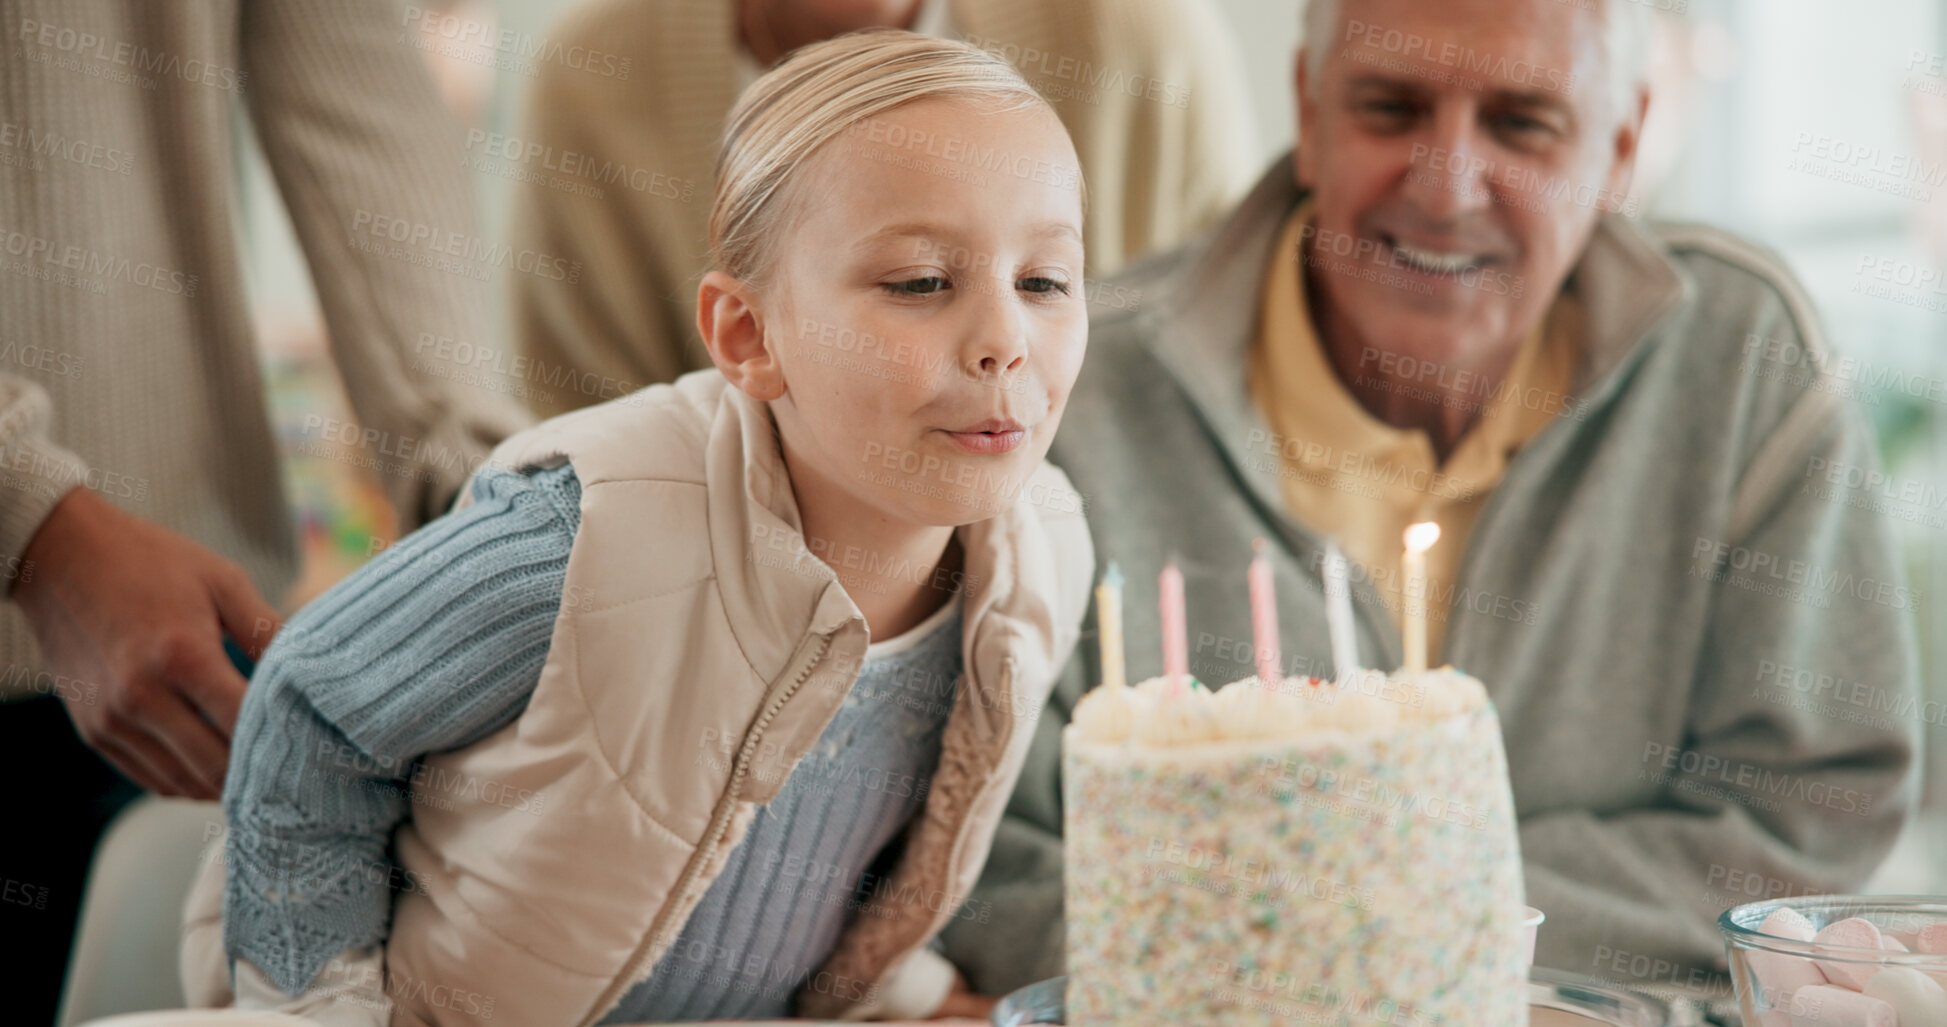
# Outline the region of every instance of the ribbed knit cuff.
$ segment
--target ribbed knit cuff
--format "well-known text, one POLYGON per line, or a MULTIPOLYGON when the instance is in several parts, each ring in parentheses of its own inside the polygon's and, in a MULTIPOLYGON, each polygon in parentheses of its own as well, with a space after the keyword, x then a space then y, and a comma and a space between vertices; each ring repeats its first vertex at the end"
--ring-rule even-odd
POLYGON ((390 1022, 393 1005, 385 990, 384 954, 378 945, 349 949, 336 955, 301 994, 285 993, 266 974, 246 959, 235 962, 235 1008, 249 1010, 269 1010, 299 1017, 320 1027, 383 1027, 390 1022))
POLYGON ((887 972, 880 982, 874 999, 846 1013, 846 1020, 879 1019, 926 1019, 937 1013, 951 992, 956 971, 952 963, 928 946, 916 950, 887 972))
POLYGON ((15 585, 34 571, 23 565, 20 558, 50 512, 69 491, 85 483, 89 466, 78 455, 56 445, 43 434, 52 412, 51 400, 37 386, 16 391, 0 414, 0 596, 11 598, 15 585))

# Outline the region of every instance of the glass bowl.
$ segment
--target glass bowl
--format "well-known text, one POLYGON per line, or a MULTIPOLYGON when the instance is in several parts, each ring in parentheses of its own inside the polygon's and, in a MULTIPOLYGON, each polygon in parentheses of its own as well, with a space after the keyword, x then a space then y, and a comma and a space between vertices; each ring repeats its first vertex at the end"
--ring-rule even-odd
POLYGON ((1730 908, 1718 920, 1726 941, 1731 976, 1747 1027, 1788 1027, 1793 1024, 1880 1023, 1870 998, 1892 1004, 1899 1024, 1947 1024, 1947 953, 1917 952, 1917 935, 1930 927, 1929 938, 1947 939, 1947 897, 1818 895, 1755 902, 1730 908), (1816 931, 1848 919, 1863 919, 1896 944, 1882 942, 1883 947, 1825 944, 1764 933, 1759 928, 1777 910, 1796 910, 1816 931), (1875 985, 1872 978, 1890 967, 1900 972, 1875 985))

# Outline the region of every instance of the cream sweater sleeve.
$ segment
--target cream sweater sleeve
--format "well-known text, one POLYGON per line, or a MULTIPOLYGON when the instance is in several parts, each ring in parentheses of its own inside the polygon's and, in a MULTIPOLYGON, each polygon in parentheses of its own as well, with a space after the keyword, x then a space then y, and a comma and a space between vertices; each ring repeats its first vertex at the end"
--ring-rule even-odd
POLYGON ((1257 126, 1255 104, 1242 70, 1247 65, 1229 22, 1212 0, 1183 0, 1166 41, 1167 64, 1180 76, 1185 100, 1180 121, 1185 143, 1181 148, 1181 179, 1148 200, 1154 205, 1156 232, 1128 255, 1132 258, 1185 242, 1222 221, 1249 190, 1271 160, 1257 126))
POLYGON ((1182 244, 1222 218, 1249 187, 1265 163, 1239 49, 1216 0, 1069 0, 1057 5, 1034 0, 960 0, 953 12, 972 42, 1013 62, 1025 78, 1049 99, 1068 130, 1082 162, 1088 197, 1085 231, 1089 277, 1100 279, 1138 257, 1182 244))
POLYGON ((911 953, 888 971, 871 1000, 845 1013, 841 1019, 848 1021, 930 1018, 938 1012, 950 993, 954 982, 955 968, 945 957, 929 947, 922 947, 911 953))
POLYGON ((385 991, 383 950, 378 945, 346 950, 335 957, 302 994, 293 996, 281 991, 252 963, 240 959, 235 965, 235 1009, 274 1011, 306 1018, 319 1027, 386 1027, 391 1021, 392 1004, 385 991))
POLYGON ((566 45, 607 51, 628 62, 631 77, 619 80, 550 62, 539 66, 526 100, 519 140, 538 157, 520 165, 539 180, 518 182, 513 189, 512 237, 518 247, 573 255, 587 270, 574 286, 529 277, 512 283, 512 328, 521 351, 545 386, 524 393, 529 407, 545 417, 577 409, 711 365, 695 329, 695 291, 708 257, 706 219, 713 185, 705 175, 715 158, 721 124, 735 93, 714 91, 714 80, 685 77, 700 41, 712 41, 728 61, 727 16, 714 0, 662 0, 651 5, 611 0, 577 4, 549 32, 566 45), (563 169, 559 174, 545 171, 551 161, 563 169))
POLYGON ((1060 109, 1101 122, 1074 130, 1090 183, 1090 274, 1099 276, 1147 254, 1171 248, 1194 237, 1226 216, 1260 174, 1264 165, 1251 95, 1242 74, 1244 60, 1225 16, 1213 0, 1091 0, 1080 7, 1095 7, 1102 40, 1102 63, 1110 68, 1108 82, 1121 87, 1095 89, 1096 105, 1065 104, 1060 109))
POLYGON ((53 406, 45 390, 30 381, 10 374, 0 374, 0 592, 10 594, 14 585, 32 570, 21 562, 21 556, 51 510, 67 492, 85 481, 88 468, 84 459, 55 443, 47 436, 53 406))
POLYGON ((240 48, 248 75, 248 108, 309 264, 330 333, 332 350, 355 415, 367 431, 366 454, 383 463, 382 482, 408 529, 443 512, 496 442, 532 421, 503 391, 508 364, 487 329, 492 280, 530 272, 477 228, 473 187, 461 165, 463 129, 442 102, 418 53, 404 41, 415 30, 392 0, 264 0, 243 5, 240 48))

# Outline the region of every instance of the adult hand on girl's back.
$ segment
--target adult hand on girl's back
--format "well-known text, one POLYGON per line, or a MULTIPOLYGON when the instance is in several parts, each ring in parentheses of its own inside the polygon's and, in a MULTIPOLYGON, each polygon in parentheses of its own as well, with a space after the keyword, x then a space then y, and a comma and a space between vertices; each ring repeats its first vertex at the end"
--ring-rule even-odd
POLYGON ((120 510, 85 488, 74 488, 49 512, 24 552, 20 576, 13 593, 39 642, 45 665, 82 738, 137 783, 161 795, 213 800, 220 795, 230 741, 246 683, 222 648, 226 633, 255 659, 282 624, 242 569, 179 535, 120 510))

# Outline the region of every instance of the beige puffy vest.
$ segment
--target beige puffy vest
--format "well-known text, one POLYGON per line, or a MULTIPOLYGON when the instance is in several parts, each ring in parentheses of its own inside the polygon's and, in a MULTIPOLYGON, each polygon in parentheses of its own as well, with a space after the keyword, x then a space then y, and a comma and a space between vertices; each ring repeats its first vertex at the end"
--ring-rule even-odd
MULTIPOLYGON (((768 408, 706 371, 541 425, 502 444, 491 465, 526 469, 571 462, 582 485, 582 509, 548 657, 526 711, 507 727, 468 748, 427 756, 416 781, 442 782, 395 832, 395 853, 410 887, 397 894, 384 962, 394 1024, 596 1024, 669 948, 760 806, 770 801, 833 716, 859 671, 868 639, 863 619, 828 567, 807 554, 768 408)), ((898 863, 799 994, 799 1015, 836 1018, 869 1010, 891 971, 953 917, 975 882, 1033 733, 1034 720, 1076 638, 1092 574, 1092 552, 1078 497, 1058 470, 1044 463, 1006 513, 963 529, 964 666, 932 784, 898 863)), ((211 860, 188 903, 183 966, 192 1004, 227 1002, 227 961, 221 953, 221 860, 211 860)))

